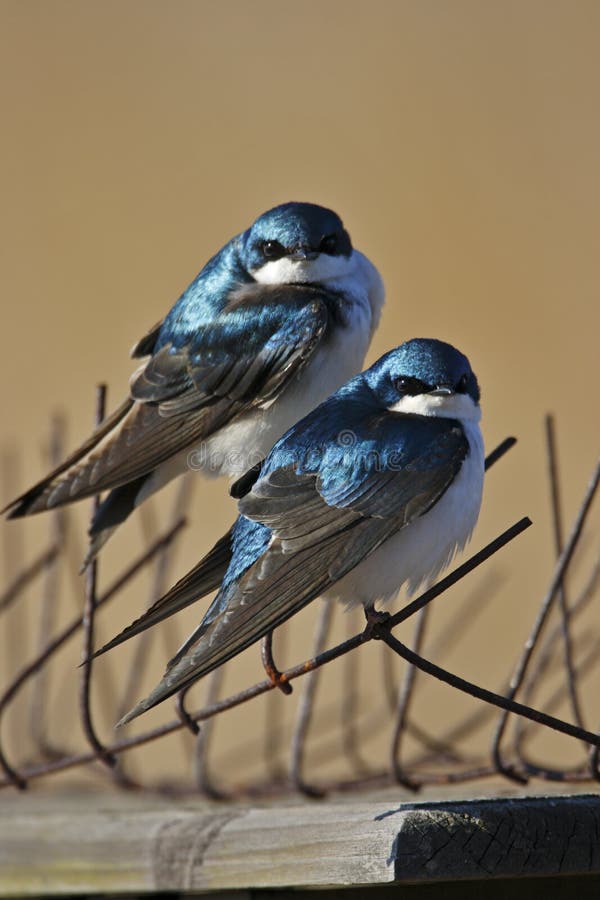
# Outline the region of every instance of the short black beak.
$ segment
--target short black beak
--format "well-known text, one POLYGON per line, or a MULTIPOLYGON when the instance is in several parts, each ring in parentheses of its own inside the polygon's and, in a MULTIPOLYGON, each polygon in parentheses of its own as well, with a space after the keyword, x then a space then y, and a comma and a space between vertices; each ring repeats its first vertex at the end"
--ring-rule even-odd
POLYGON ((429 392, 431 396, 438 396, 442 397, 451 396, 455 393, 451 386, 441 384, 443 385, 437 385, 434 389, 429 392))
POLYGON ((308 247, 296 247, 289 254, 289 258, 294 261, 306 261, 315 259, 319 255, 318 251, 313 250, 308 247))

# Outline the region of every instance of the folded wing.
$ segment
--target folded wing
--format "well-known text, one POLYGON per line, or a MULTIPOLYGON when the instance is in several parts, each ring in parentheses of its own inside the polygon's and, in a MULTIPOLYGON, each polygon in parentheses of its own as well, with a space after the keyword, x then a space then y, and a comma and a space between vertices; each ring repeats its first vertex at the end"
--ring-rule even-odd
MULTIPOLYGON (((238 505, 246 521, 247 543, 262 548, 254 559, 241 540, 235 553, 248 556, 248 567, 222 588, 196 632, 172 661, 159 685, 121 721, 128 721, 210 672, 278 626, 350 571, 392 535, 431 508, 450 486, 470 448, 460 424, 438 419, 411 420, 409 429, 404 416, 386 416, 384 422, 365 419, 350 454, 332 435, 323 447, 313 471, 307 471, 301 462, 276 468, 268 459, 263 472, 238 505), (374 453, 372 434, 377 427, 379 448, 394 447, 394 453, 374 453), (256 530, 268 536, 257 540, 256 530)), ((302 445, 302 435, 295 431, 292 436, 302 445)))
POLYGON ((212 434, 238 416, 277 397, 306 364, 330 326, 332 299, 324 290, 308 285, 266 286, 250 284, 236 291, 225 308, 193 333, 168 339, 156 325, 134 348, 134 356, 151 349, 153 354, 132 378, 130 398, 73 454, 48 476, 8 506, 11 518, 47 509, 129 483, 153 471, 157 466, 212 434))

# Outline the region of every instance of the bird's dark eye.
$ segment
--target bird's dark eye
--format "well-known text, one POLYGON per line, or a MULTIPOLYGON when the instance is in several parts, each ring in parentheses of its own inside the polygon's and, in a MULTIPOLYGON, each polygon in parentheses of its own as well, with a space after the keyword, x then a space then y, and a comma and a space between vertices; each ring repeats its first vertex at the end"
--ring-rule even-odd
POLYGON ((277 240, 271 240, 263 242, 262 246, 262 252, 265 257, 266 258, 271 260, 278 259, 285 255, 285 249, 277 240))
POLYGON ((407 376, 400 376, 395 382, 395 386, 399 394, 404 395, 412 395, 412 396, 428 392, 432 388, 424 382, 416 378, 407 376))
POLYGON ((324 237, 321 241, 319 248, 320 252, 332 255, 337 251, 338 247, 338 240, 336 234, 332 234, 324 237))
POLYGON ((467 374, 463 374, 460 378, 456 384, 456 388, 455 389, 457 393, 466 393, 468 386, 469 382, 469 378, 467 374))

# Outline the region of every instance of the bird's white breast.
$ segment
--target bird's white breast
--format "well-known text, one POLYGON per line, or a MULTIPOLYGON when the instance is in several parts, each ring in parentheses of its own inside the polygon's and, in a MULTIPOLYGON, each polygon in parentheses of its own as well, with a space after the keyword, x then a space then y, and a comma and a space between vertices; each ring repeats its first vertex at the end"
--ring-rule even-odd
POLYGON ((432 582, 450 562, 455 554, 465 546, 476 524, 480 509, 484 476, 484 447, 480 428, 476 421, 462 422, 469 445, 469 452, 452 484, 432 509, 398 532, 332 587, 326 596, 338 598, 349 605, 360 603, 367 605, 377 602, 385 603, 392 599, 404 584, 411 594, 420 584, 432 582))
POLYGON ((362 369, 373 331, 378 323, 384 296, 382 283, 378 272, 368 259, 355 250, 344 268, 334 267, 329 276, 320 278, 324 286, 343 294, 347 304, 345 325, 335 327, 325 344, 317 348, 309 362, 279 397, 238 418, 205 441, 202 448, 195 448, 194 457, 199 464, 195 466, 206 474, 225 474, 233 476, 242 474, 265 456, 277 440, 295 423, 362 369))

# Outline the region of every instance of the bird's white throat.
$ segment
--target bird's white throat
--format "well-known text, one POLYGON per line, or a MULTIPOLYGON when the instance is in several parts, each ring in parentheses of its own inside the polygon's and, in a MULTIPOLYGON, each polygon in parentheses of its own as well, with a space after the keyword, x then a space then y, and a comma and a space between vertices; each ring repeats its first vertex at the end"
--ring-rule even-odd
POLYGON ((479 422, 481 417, 480 407, 475 403, 470 395, 459 393, 448 396, 438 396, 430 394, 422 394, 405 396, 395 403, 388 407, 389 411, 409 414, 452 418, 464 421, 479 422))
POLYGON ((266 262, 262 267, 253 271, 252 274, 256 281, 263 284, 317 283, 334 279, 341 279, 355 276, 357 267, 355 258, 356 252, 354 251, 349 257, 343 256, 333 256, 322 253, 313 259, 301 260, 294 260, 285 256, 279 259, 266 262))
POLYGON ((284 257, 278 260, 271 261, 251 273, 257 282, 263 284, 300 284, 304 283, 323 284, 330 289, 342 292, 347 300, 354 304, 364 305, 369 311, 370 319, 369 334, 372 335, 378 325, 385 296, 385 291, 382 279, 377 269, 366 256, 357 250, 353 250, 349 257, 321 254, 312 260, 293 260, 284 257))

